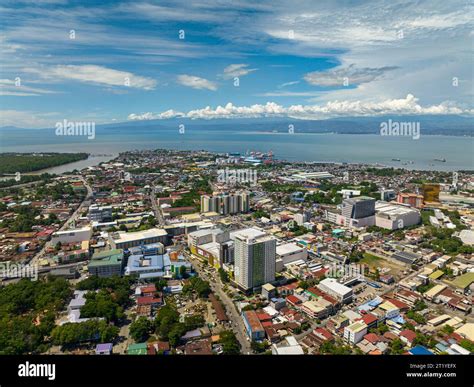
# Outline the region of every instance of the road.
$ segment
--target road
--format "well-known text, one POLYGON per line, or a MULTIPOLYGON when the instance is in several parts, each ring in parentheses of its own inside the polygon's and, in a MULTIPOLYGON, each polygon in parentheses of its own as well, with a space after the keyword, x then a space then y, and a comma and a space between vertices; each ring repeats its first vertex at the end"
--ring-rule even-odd
POLYGON ((206 274, 200 266, 201 262, 191 254, 186 252, 186 255, 201 278, 208 280, 214 293, 217 294, 224 306, 232 324, 232 328, 241 346, 241 352, 244 354, 251 354, 252 352, 251 345, 247 338, 248 337, 246 331, 242 318, 239 314, 234 304, 227 294, 224 291, 220 279, 214 269, 209 270, 209 274, 206 274))
POLYGON ((153 210, 155 214, 155 218, 157 219, 158 223, 160 226, 165 225, 165 221, 162 214, 161 210, 158 205, 156 199, 156 197, 154 191, 154 186, 152 186, 151 192, 149 196, 149 198, 151 202, 153 210))

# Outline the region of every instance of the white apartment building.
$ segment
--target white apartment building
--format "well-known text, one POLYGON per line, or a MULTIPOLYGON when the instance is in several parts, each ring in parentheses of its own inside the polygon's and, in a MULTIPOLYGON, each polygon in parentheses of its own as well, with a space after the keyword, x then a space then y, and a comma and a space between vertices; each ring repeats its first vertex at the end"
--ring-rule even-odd
POLYGON ((360 342, 367 333, 367 325, 362 321, 357 321, 352 324, 344 328, 344 340, 354 345, 360 342))

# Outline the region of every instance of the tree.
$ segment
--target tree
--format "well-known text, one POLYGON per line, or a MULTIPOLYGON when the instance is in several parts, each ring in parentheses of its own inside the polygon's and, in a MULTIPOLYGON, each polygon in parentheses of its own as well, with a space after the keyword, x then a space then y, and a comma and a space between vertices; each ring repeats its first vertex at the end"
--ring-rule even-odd
POLYGON ((223 283, 227 283, 229 282, 229 278, 228 274, 224 269, 220 268, 219 267, 218 271, 220 278, 223 283))
POLYGON ((58 311, 62 310, 73 293, 67 280, 56 277, 48 277, 33 281, 25 278, 15 283, 0 288, 0 354, 9 355, 20 355, 30 353, 37 354, 46 351, 49 345, 45 339, 49 337, 54 326, 54 322, 58 311))
POLYGON ((354 263, 358 262, 364 258, 364 254, 360 251, 358 250, 356 250, 350 253, 349 258, 350 262, 354 263))
POLYGON ((185 317, 184 322, 185 331, 189 331, 204 326, 205 322, 205 320, 203 316, 195 314, 190 316, 185 317))
POLYGON ((167 285, 167 280, 161 278, 157 281, 154 282, 155 285, 157 290, 162 291, 167 285))
POLYGON ((392 354, 402 354, 404 350, 404 346, 403 342, 399 339, 397 338, 390 343, 390 350, 392 354))
POLYGON ((81 309, 81 317, 91 318, 92 317, 104 317, 108 321, 117 321, 124 317, 123 309, 113 298, 111 293, 103 289, 98 292, 90 292, 86 294, 86 301, 85 305, 81 309))
POLYGON ((187 270, 186 266, 182 265, 179 270, 180 276, 182 278, 186 278, 187 276, 187 270))
POLYGON ((471 341, 467 339, 462 339, 459 343, 460 346, 469 351, 472 353, 474 353, 474 342, 471 341))
POLYGON ((300 281, 298 285, 300 287, 305 290, 309 288, 309 283, 306 281, 300 281))
POLYGON ((426 320, 424 316, 411 310, 406 313, 406 317, 413 320, 419 324, 425 324, 426 322, 426 320))
POLYGON ((220 334, 220 343, 222 344, 223 348, 223 353, 226 354, 233 355, 240 354, 240 345, 233 331, 228 330, 226 331, 222 331, 220 334))
POLYGON ((176 309, 169 305, 164 305, 159 311, 156 318, 154 323, 156 332, 165 340, 167 340, 171 331, 173 327, 179 320, 179 314, 176 309))
POLYGON ((67 323, 63 325, 55 327, 51 333, 51 337, 54 344, 68 346, 78 344, 84 342, 95 341, 108 342, 112 341, 117 337, 119 330, 116 326, 108 325, 104 320, 90 320, 80 323, 67 323))
POLYGON ((252 350, 258 353, 262 353, 266 351, 268 347, 268 344, 265 342, 259 342, 253 341, 252 340, 251 345, 252 350))
POLYGON ((185 294, 190 293, 194 291, 195 292, 202 298, 207 298, 207 297, 211 291, 210 287, 209 282, 205 281, 198 277, 194 277, 190 279, 188 284, 186 284, 183 288, 183 293, 185 294))
POLYGON ((186 332, 186 328, 184 324, 180 323, 175 323, 177 324, 174 324, 169 332, 168 336, 170 345, 174 347, 175 347, 179 344, 180 340, 180 339, 186 332))
POLYGON ((452 334, 454 332, 454 328, 453 327, 448 325, 444 325, 442 329, 440 330, 443 332, 447 334, 452 334))
POLYGON ((380 278, 380 272, 378 268, 376 268, 375 271, 374 276, 374 278, 377 282, 380 278))
POLYGON ((150 333, 152 329, 152 322, 148 318, 141 316, 133 322, 130 326, 130 334, 133 339, 137 342, 141 342, 146 341, 149 337, 150 333))
POLYGON ((421 299, 416 301, 415 302, 413 309, 415 311, 419 311, 423 310, 427 307, 425 302, 421 299))

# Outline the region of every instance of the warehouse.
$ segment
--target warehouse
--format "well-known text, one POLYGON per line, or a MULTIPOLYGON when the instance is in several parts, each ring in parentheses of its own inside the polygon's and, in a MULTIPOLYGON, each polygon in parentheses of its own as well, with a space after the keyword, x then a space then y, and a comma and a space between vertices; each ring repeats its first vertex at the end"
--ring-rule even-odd
POLYGON ((375 226, 391 230, 394 230, 403 228, 418 224, 421 219, 420 212, 416 209, 400 205, 391 204, 386 202, 378 201, 375 205, 376 216, 375 217, 375 226))

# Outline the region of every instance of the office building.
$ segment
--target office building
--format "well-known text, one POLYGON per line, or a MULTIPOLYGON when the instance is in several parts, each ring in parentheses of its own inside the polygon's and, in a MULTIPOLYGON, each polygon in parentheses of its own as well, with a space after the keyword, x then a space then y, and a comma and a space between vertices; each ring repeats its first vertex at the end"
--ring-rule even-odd
POLYGON ((112 207, 110 206, 106 206, 90 205, 89 210, 88 217, 91 222, 97 222, 101 223, 106 222, 111 222, 112 220, 112 207))
POLYGON ((391 189, 384 189, 380 191, 381 200, 384 201, 390 201, 396 199, 397 196, 395 191, 391 189))
POLYGON ((264 284, 275 280, 276 252, 276 240, 275 238, 256 228, 249 228, 232 233, 231 237, 234 241, 234 256, 235 262, 234 269, 235 279, 238 285, 245 290, 260 286, 264 284))
POLYGON ((366 227, 371 226, 375 224, 375 199, 369 197, 361 196, 359 197, 343 199, 341 213, 343 219, 345 219, 344 225, 350 227, 366 227))
POLYGON ((193 254, 200 256, 208 260, 209 264, 217 268, 221 267, 225 264, 231 264, 234 260, 234 244, 230 237, 229 232, 218 228, 210 229, 199 230, 188 234, 188 246, 193 254))
POLYGON ((299 226, 303 226, 304 224, 305 223, 309 221, 310 217, 310 213, 305 211, 306 212, 295 214, 293 219, 299 226))
POLYGON ((369 217, 375 215, 375 199, 370 197, 360 196, 361 197, 350 198, 343 200, 342 207, 342 215, 350 219, 361 219, 369 217))

